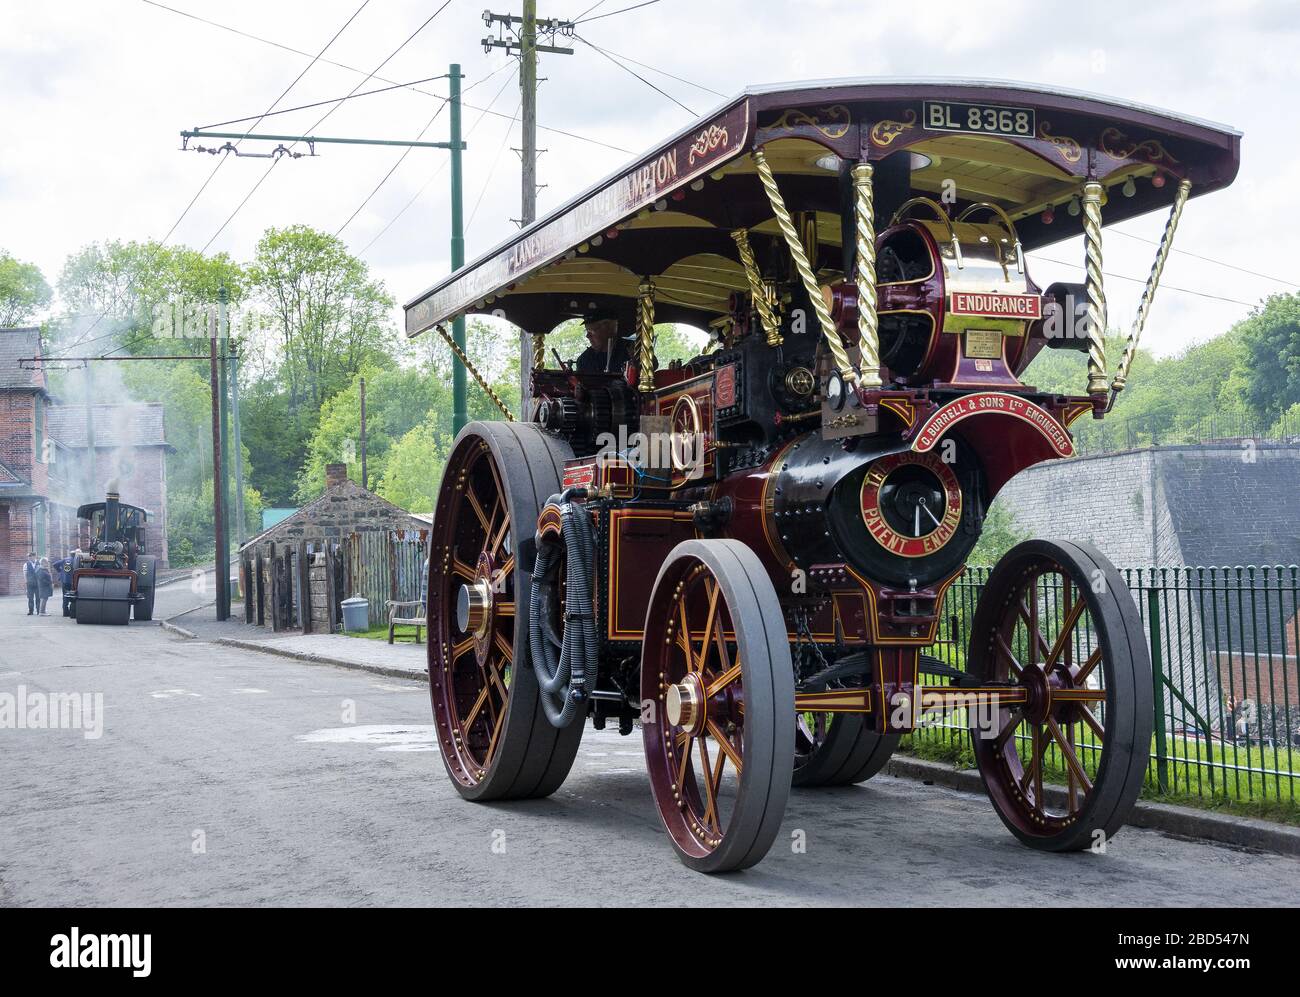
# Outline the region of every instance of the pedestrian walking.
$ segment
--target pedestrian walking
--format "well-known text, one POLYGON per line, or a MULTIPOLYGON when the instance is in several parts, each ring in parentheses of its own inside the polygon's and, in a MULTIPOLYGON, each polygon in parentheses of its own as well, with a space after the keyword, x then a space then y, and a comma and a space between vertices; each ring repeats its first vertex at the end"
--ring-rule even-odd
POLYGON ((30 552, 23 566, 28 608, 27 615, 32 615, 36 612, 38 597, 38 589, 37 574, 40 565, 34 552, 30 552))
POLYGON ((38 600, 38 615, 47 616, 47 604, 53 593, 53 576, 48 558, 41 558, 37 572, 38 600))

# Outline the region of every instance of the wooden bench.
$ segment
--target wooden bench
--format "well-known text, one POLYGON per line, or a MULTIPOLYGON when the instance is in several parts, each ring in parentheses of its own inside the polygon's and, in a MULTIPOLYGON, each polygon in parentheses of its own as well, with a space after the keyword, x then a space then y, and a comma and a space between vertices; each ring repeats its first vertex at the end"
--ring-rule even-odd
POLYGON ((427 627, 427 618, 424 600, 408 601, 390 601, 386 603, 389 612, 388 627, 388 643, 393 645, 395 636, 395 628, 399 626, 415 626, 415 643, 421 643, 421 630, 427 627), (414 606, 416 612, 410 612, 414 606))

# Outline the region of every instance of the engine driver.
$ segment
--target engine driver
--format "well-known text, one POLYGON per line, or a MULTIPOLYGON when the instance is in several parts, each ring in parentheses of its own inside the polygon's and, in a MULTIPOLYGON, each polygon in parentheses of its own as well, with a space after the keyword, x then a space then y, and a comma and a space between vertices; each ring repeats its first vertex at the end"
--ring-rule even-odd
POLYGON ((629 360, 627 341, 619 335, 617 314, 612 309, 592 310, 584 316, 584 324, 589 346, 579 357, 576 363, 577 373, 621 373, 629 360))

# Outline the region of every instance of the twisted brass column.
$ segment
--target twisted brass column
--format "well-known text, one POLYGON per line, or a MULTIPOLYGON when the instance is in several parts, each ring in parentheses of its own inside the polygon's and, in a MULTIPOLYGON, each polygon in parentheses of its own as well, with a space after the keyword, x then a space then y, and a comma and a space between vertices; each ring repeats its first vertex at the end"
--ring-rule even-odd
POLYGON ((790 214, 783 200, 771 169, 761 149, 757 149, 751 154, 758 173, 806 294, 809 298, 838 372, 847 384, 856 385, 859 377, 852 367, 831 315, 829 307, 822 295, 810 263, 790 214))
POLYGON ((851 171, 855 194, 855 222, 856 232, 855 277, 858 294, 858 321, 861 381, 865 388, 881 387, 876 282, 876 254, 874 220, 873 179, 874 167, 864 159, 855 164, 851 171))
POLYGON ((1123 391, 1153 299, 1161 278, 1183 210, 1189 195, 1191 182, 1183 178, 1179 183, 1166 225, 1137 312, 1117 373, 1111 383, 1111 392, 1123 391))
POLYGON ((647 392, 653 391, 655 363, 654 346, 654 299, 655 287, 652 281, 646 279, 641 282, 639 286, 637 320, 638 374, 638 389, 647 392))
POLYGON ((1085 291, 1087 299, 1087 312, 1089 345, 1087 393, 1098 394, 1107 392, 1105 348, 1105 337, 1107 330, 1107 310, 1102 269, 1102 235, 1101 204, 1104 188, 1098 181, 1089 181, 1083 185, 1082 203, 1086 260, 1085 265, 1085 291))
POLYGON ((758 313, 768 346, 779 346, 783 341, 776 316, 772 308, 748 238, 747 229, 739 228, 730 233, 736 243, 744 272, 750 288, 753 307, 758 313))
POLYGON ((545 367, 545 333, 536 333, 532 335, 532 369, 540 369, 545 367))

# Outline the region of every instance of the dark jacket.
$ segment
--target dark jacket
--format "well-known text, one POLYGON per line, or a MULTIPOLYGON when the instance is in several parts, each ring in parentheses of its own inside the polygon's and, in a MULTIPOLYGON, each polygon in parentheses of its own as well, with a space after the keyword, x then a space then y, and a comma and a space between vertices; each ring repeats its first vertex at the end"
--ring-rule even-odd
POLYGON ((38 592, 40 597, 44 599, 52 597, 53 592, 53 581, 51 573, 49 569, 43 567, 39 567, 36 573, 38 592))
POLYGON ((629 359, 627 340, 616 336, 613 341, 613 347, 608 356, 606 351, 598 351, 589 346, 579 357, 576 365, 577 373, 605 373, 620 374, 629 359), (608 359, 608 372, 606 367, 608 359))
POLYGON ((39 569, 39 564, 35 562, 24 561, 24 579, 27 590, 34 590, 38 588, 37 574, 39 569))

